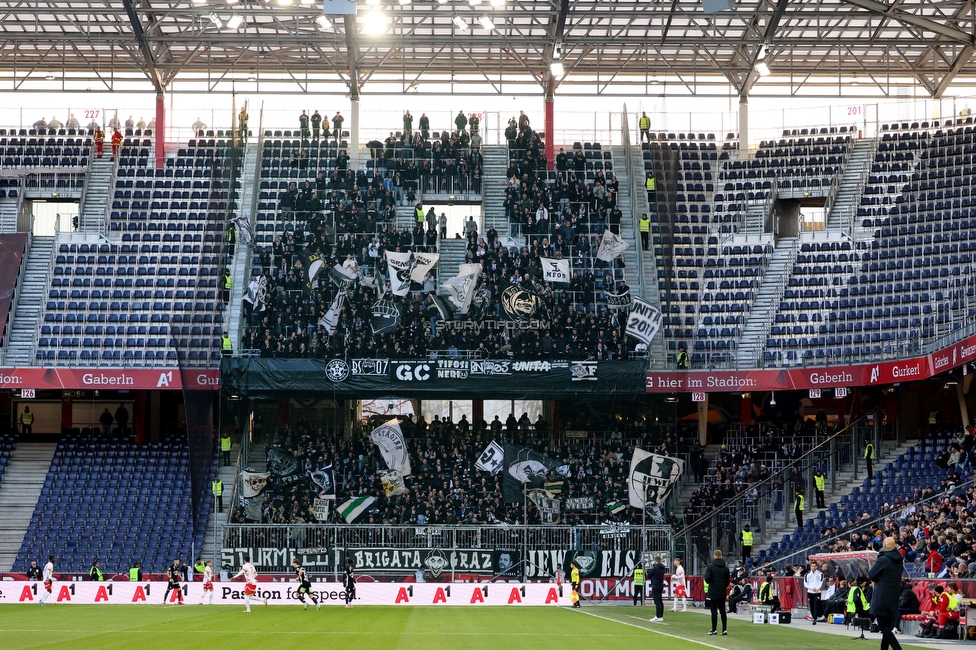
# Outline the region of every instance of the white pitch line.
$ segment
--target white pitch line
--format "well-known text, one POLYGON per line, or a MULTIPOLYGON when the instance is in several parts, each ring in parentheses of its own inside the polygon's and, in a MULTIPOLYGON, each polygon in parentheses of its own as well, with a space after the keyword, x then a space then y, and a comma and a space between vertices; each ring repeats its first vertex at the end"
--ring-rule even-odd
MULTIPOLYGON (((545 633, 464 632, 443 633, 439 632, 414 632, 408 631, 398 632, 352 631, 347 632, 337 631, 276 631, 272 634, 319 636, 317 635, 344 636, 377 635, 388 636, 500 636, 521 637, 525 636, 554 637, 592 637, 596 638, 613 637, 613 634, 545 633)), ((0 633, 60 633, 83 634, 145 634, 145 629, 115 630, 25 629, 0 629, 0 633)), ((220 630, 219 634, 254 635, 264 635, 269 633, 264 630, 220 630)), ((187 630, 182 633, 199 634, 216 634, 211 630, 187 630)))
POLYGON ((598 615, 594 613, 581 609, 575 611, 604 620, 632 627, 653 633, 691 643, 718 650, 728 650, 727 648, 688 638, 676 635, 650 628, 619 620, 598 615))

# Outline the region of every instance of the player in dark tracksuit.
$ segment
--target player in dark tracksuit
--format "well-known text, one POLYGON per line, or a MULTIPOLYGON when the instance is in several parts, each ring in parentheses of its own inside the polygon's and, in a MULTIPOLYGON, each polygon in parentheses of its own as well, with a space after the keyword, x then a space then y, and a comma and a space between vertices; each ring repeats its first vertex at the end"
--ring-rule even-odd
POLYGON ((180 605, 184 605, 182 591, 180 584, 182 577, 182 570, 180 567, 180 561, 177 557, 171 566, 167 569, 168 579, 168 583, 166 591, 164 595, 163 604, 166 604, 171 591, 175 591, 178 596, 178 601, 180 605))

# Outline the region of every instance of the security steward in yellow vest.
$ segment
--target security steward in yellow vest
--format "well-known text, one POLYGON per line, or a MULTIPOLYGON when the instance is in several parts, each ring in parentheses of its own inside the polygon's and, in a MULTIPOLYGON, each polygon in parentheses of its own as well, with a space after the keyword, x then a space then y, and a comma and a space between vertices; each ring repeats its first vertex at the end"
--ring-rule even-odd
POLYGON ((232 352, 232 341, 228 335, 228 334, 225 330, 221 338, 221 346, 222 356, 231 356, 232 352))
POLYGON ((679 351, 676 359, 676 363, 677 369, 682 370, 687 370, 689 367, 689 358, 686 350, 684 346, 679 346, 679 351))
POLYGON ((872 443, 868 442, 865 447, 863 457, 866 463, 866 468, 868 479, 873 479, 873 461, 876 460, 876 453, 874 445, 872 443))
POLYGON ((825 478, 821 470, 818 469, 814 475, 815 487, 816 507, 820 509, 825 509, 825 478))
POLYGON ((639 120, 639 126, 641 142, 646 138, 649 143, 650 141, 650 135, 649 131, 651 123, 650 118, 646 114, 646 112, 642 112, 642 114, 639 120))
POLYGON ((772 582, 770 577, 764 574, 763 575, 763 581, 759 588, 759 602, 763 605, 770 607, 770 613, 775 613, 781 606, 778 596, 774 595, 772 589, 772 582))
POLYGON ((649 242, 650 220, 647 214, 645 213, 641 215, 639 222, 639 228, 642 246, 643 251, 649 250, 649 242))
POLYGON ((89 572, 89 576, 91 581, 96 581, 100 582, 104 581, 104 575, 99 567, 99 563, 97 560, 93 562, 89 572))
POLYGON ((645 188, 647 192, 647 196, 649 204, 656 204, 656 181, 654 177, 648 171, 645 181, 645 188))
POLYGON ((20 419, 22 427, 22 434, 32 434, 32 425, 34 418, 34 414, 30 411, 29 406, 25 406, 24 411, 21 415, 20 419))
POLYGON ((134 562, 128 573, 130 582, 142 582, 143 576, 140 566, 141 566, 139 562, 134 562))
POLYGON ((206 568, 206 564, 201 558, 197 558, 193 565, 193 569, 194 573, 202 576, 206 568))
POLYGON ((225 269, 221 277, 222 291, 222 300, 225 305, 229 303, 232 285, 232 276, 229 269, 225 269))
POLYGON ((220 448, 223 460, 223 466, 229 466, 231 458, 230 454, 231 448, 231 437, 229 433, 225 432, 220 439, 220 448))
POLYGON ((742 561, 743 567, 745 567, 747 559, 750 558, 754 540, 754 536, 749 524, 746 524, 740 534, 740 539, 742 554, 742 561))
POLYGON ((240 134, 240 138, 241 142, 246 142, 248 135, 248 125, 249 115, 247 112, 246 107, 242 107, 238 117, 238 126, 240 134))
POLYGON ((854 586, 853 584, 849 590, 847 600, 845 622, 850 624, 853 618, 858 617, 866 616, 869 608, 869 605, 863 591, 863 585, 867 580, 865 577, 861 576, 856 579, 854 586))
POLYGON ((803 513, 805 509, 805 500, 802 492, 798 492, 795 497, 794 504, 794 510, 796 518, 796 526, 803 527, 803 513))
POLYGON ((212 482, 212 492, 216 500, 217 507, 219 512, 223 512, 223 503, 222 498, 223 486, 222 482, 219 478, 215 478, 212 482))
POLYGON ((634 591, 633 596, 635 607, 640 599, 640 604, 644 606, 645 592, 645 577, 643 568, 638 567, 633 570, 633 587, 634 591))
POLYGON ((422 226, 425 224, 426 218, 422 205, 418 203, 415 208, 415 222, 422 226))

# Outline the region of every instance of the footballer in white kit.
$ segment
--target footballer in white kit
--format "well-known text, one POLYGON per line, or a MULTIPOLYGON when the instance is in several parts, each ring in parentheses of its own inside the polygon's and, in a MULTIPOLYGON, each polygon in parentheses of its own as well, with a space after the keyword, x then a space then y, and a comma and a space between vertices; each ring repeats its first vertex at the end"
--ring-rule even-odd
MULTIPOLYGON (((240 571, 232 579, 243 576, 245 581, 244 596, 246 609, 243 611, 250 612, 251 597, 256 595, 258 583, 257 576, 257 571, 253 564, 251 564, 249 555, 243 555, 244 562, 240 571)), ((267 599, 264 599, 262 604, 267 605, 267 599)))
POLYGON ((205 565, 205 569, 203 573, 203 590, 201 596, 200 604, 203 604, 205 597, 209 597, 208 604, 212 604, 214 591, 213 570, 213 561, 208 560, 205 565))
POLYGON ((43 586, 44 590, 39 600, 39 604, 43 606, 46 600, 51 594, 53 590, 53 578, 54 567, 53 563, 55 558, 51 555, 48 562, 45 565, 42 572, 43 586))

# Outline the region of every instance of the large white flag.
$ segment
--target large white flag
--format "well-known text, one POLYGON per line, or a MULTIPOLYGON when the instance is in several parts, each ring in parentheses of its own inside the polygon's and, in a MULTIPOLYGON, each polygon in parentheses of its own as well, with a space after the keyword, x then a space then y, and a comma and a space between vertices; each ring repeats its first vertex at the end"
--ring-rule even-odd
POLYGON ((476 468, 494 474, 501 472, 504 464, 504 451, 501 445, 493 440, 479 457, 475 464, 476 468))
POLYGON ((404 296, 409 292, 411 281, 410 277, 411 261, 411 254, 386 251, 388 272, 390 280, 392 293, 398 296, 404 296))
POLYGON ((463 263, 459 265, 458 275, 467 275, 473 273, 480 275, 483 269, 482 265, 478 263, 463 263))
POLYGON ((326 329, 330 337, 333 334, 338 323, 339 318, 346 296, 346 291, 338 291, 326 314, 320 320, 318 325, 326 329))
POLYGON ((629 504, 636 508, 642 508, 647 504, 663 506, 671 487, 678 479, 683 471, 684 462, 680 459, 651 453, 636 447, 632 457, 628 484, 629 488, 629 504))
POLYGON ((482 268, 479 264, 462 264, 459 270, 459 275, 448 279, 442 285, 448 290, 450 298, 457 308, 457 313, 462 314, 466 314, 470 306, 482 268), (464 272, 468 269, 474 270, 466 273, 464 272))
POLYGON ((597 255, 597 258, 603 261, 609 262, 619 256, 629 248, 629 244, 608 229, 606 229, 601 239, 597 255))
POLYGON ((540 261, 543 272, 543 279, 548 282, 557 283, 564 283, 568 284, 570 282, 571 268, 569 259, 556 259, 540 257, 540 261))
POLYGON ((422 284, 426 273, 438 263, 439 258, 439 254, 435 253, 414 253, 413 267, 410 273, 410 279, 415 282, 422 284))
POLYGON ((408 452, 398 420, 394 418, 373 430, 370 435, 371 441, 377 445, 389 469, 399 472, 401 476, 409 476, 412 472, 408 452))
POLYGON ((648 345, 659 330, 663 320, 663 316, 660 310, 650 303, 638 297, 633 298, 626 328, 626 334, 635 338, 648 345))

